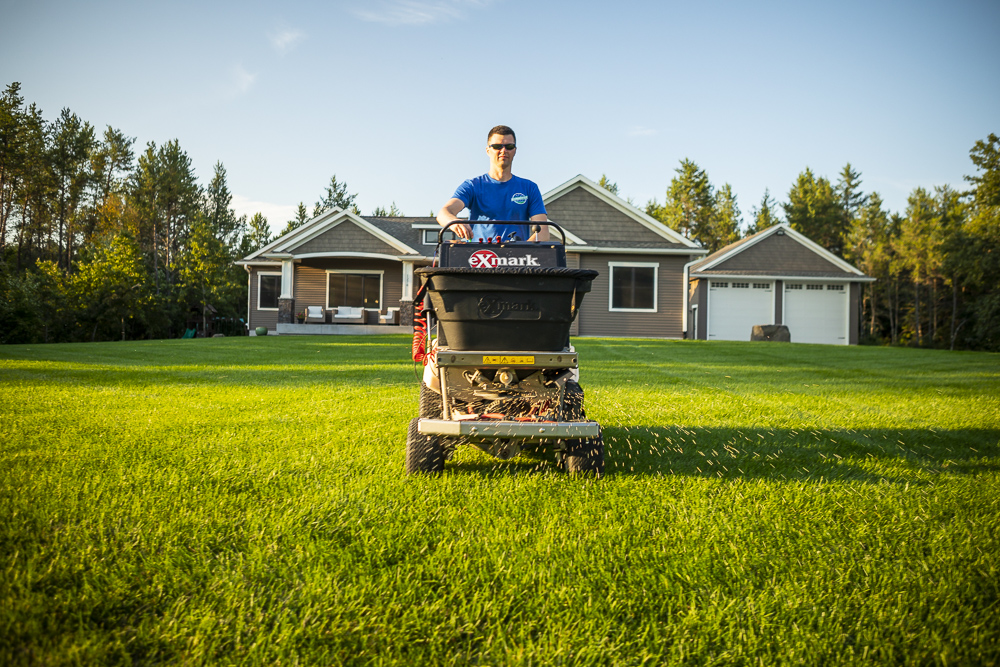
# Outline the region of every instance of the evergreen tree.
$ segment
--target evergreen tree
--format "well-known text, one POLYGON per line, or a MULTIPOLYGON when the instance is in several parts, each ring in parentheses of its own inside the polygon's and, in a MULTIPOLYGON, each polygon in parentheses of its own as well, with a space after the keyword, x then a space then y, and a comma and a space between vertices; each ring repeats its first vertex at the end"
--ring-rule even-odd
POLYGON ((64 107, 59 118, 51 127, 49 163, 54 184, 53 212, 56 225, 54 242, 57 252, 57 262, 67 272, 71 266, 79 209, 85 192, 93 178, 90 166, 90 155, 95 143, 93 127, 64 107))
POLYGON ((788 193, 788 203, 783 205, 786 219, 791 227, 838 256, 843 256, 844 239, 847 229, 843 212, 838 198, 829 181, 822 177, 815 177, 810 169, 806 167, 788 193))
POLYGON ((753 221, 746 232, 748 236, 768 228, 781 222, 777 204, 769 194, 769 189, 766 189, 759 206, 754 206, 751 210, 751 216, 753 221))
POLYGON ((288 221, 285 226, 279 234, 279 237, 289 233, 294 230, 302 226, 310 219, 308 215, 307 210, 303 202, 299 202, 297 209, 296 216, 293 220, 288 221))
POLYGON ((244 237, 245 242, 240 254, 244 257, 264 247, 272 241, 270 227, 266 217, 258 211, 251 218, 248 227, 248 234, 244 237))
POLYGON ((611 182, 608 178, 606 174, 602 174, 602 176, 598 184, 601 187, 607 190, 616 196, 619 195, 619 189, 617 183, 611 182))
POLYGON ((235 211, 231 208, 232 196, 227 183, 227 173, 222 163, 218 161, 214 167, 213 177, 205 191, 203 209, 208 224, 213 233, 226 247, 235 251, 246 230, 246 216, 237 217, 235 211))
POLYGON ((663 222, 671 228, 707 246, 713 235, 712 230, 715 203, 713 188, 705 171, 692 161, 686 158, 681 161, 681 166, 675 170, 676 174, 668 188, 664 205, 660 206, 655 199, 647 204, 646 213, 663 222))
POLYGON ((339 182, 335 174, 331 178, 330 183, 325 189, 324 195, 315 205, 312 217, 316 217, 329 210, 335 208, 360 214, 360 212, 354 203, 358 194, 348 194, 348 187, 346 182, 339 182))
POLYGON ((740 231, 743 222, 741 212, 738 206, 736 196, 732 191, 731 185, 726 183, 715 193, 714 212, 711 236, 707 239, 709 252, 713 252, 740 239, 740 231))

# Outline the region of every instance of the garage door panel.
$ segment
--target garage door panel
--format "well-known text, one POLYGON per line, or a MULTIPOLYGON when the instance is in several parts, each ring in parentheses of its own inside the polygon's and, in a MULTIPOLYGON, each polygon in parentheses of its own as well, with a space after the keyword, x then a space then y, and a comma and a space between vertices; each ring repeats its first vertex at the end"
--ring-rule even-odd
POLYGON ((848 290, 846 285, 821 283, 790 283, 785 286, 783 314, 784 323, 788 326, 792 342, 824 344, 848 344, 847 334, 848 312, 848 290))
POLYGON ((774 292, 773 283, 726 281, 714 281, 710 281, 709 296, 708 338, 712 340, 727 340, 750 341, 753 325, 772 324, 774 316, 774 292))

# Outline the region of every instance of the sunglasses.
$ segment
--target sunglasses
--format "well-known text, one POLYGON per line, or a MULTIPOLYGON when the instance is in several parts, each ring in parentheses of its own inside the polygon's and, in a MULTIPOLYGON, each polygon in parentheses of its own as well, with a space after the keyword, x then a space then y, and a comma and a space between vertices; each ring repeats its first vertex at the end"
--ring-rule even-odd
POLYGON ((508 151, 512 151, 516 149, 516 144, 512 143, 507 143, 505 144, 490 144, 489 147, 499 152, 502 149, 507 149, 508 151))

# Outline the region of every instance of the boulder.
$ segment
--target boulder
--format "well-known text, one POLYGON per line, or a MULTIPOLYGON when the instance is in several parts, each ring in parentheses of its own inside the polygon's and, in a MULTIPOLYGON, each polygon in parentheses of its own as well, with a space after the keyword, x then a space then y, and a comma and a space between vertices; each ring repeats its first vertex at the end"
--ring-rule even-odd
POLYGON ((784 325, 753 325, 750 341, 791 342, 789 328, 784 325))

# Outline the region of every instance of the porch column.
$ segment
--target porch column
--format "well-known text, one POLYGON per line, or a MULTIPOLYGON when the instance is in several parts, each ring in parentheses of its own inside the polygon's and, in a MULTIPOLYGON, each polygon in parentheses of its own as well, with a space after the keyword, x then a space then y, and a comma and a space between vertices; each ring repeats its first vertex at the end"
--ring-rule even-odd
POLYGON ((413 307, 414 285, 414 262, 402 261, 402 281, 400 305, 400 324, 404 326, 412 326, 414 311, 413 307))
POLYGON ((291 258, 282 258, 281 285, 281 290, 278 301, 278 323, 285 323, 289 324, 295 322, 294 315, 295 302, 294 299, 294 264, 291 258))

